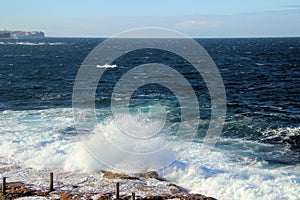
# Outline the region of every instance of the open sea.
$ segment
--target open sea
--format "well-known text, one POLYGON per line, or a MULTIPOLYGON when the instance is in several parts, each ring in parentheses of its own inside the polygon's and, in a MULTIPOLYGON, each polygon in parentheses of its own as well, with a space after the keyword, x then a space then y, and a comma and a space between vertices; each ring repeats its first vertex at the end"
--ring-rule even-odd
MULTIPOLYGON (((212 57, 222 77, 226 92, 226 104, 227 108, 225 123, 221 134, 213 148, 203 156, 201 149, 209 149, 203 141, 211 119, 212 109, 209 91, 202 77, 191 64, 181 57, 169 52, 156 49, 143 49, 126 53, 108 65, 94 66, 105 70, 98 84, 95 96, 95 111, 98 122, 96 126, 83 129, 77 129, 72 107, 73 88, 77 73, 86 56, 104 39, 77 38, 48 38, 29 40, 0 40, 0 174, 14 180, 23 177, 36 184, 38 178, 32 173, 55 170, 64 173, 71 173, 82 177, 81 173, 106 169, 136 169, 131 165, 136 165, 139 170, 157 170, 162 177, 192 191, 222 199, 300 199, 300 38, 254 38, 232 39, 196 39, 212 57), (185 77, 195 93, 199 104, 200 122, 196 134, 189 134, 190 121, 181 121, 182 108, 176 95, 166 87, 153 83, 139 87, 132 93, 130 103, 130 117, 121 107, 117 112, 119 122, 126 125, 133 133, 123 137, 114 138, 120 135, 119 127, 113 123, 113 115, 111 111, 112 92, 119 79, 131 69, 146 63, 161 63, 174 69, 185 77), (144 154, 170 141, 172 144, 160 158, 154 159, 156 164, 149 162, 141 156, 141 160, 126 160, 126 155, 107 148, 107 144, 97 134, 106 135, 117 147, 122 146, 122 152, 144 154), (163 128, 156 138, 147 140, 147 133, 137 144, 129 139, 154 129, 160 130, 161 125, 163 128), (157 169, 153 168, 168 159, 174 161, 168 165, 157 169), (185 126, 185 135, 176 135, 180 125, 185 126), (109 162, 99 163, 97 154, 109 162), (154 121, 147 114, 151 111, 154 121), (137 122, 132 125, 131 120, 137 122)), ((157 70, 162 79, 167 76, 157 70)), ((172 78, 168 77, 168 84, 172 85, 172 78)), ((188 101, 186 107, 193 110, 188 101)), ((136 76, 148 77, 147 73, 136 76)), ((128 87, 135 83, 128 81, 128 87)))

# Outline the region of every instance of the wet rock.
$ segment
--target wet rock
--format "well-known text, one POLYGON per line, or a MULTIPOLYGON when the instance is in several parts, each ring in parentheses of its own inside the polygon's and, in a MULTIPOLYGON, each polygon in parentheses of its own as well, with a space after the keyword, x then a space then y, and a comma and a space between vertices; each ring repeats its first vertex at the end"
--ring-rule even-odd
POLYGON ((165 181, 167 180, 161 177, 160 177, 156 171, 152 171, 140 173, 136 173, 132 175, 130 175, 123 173, 119 173, 108 171, 102 170, 103 176, 104 178, 115 179, 128 179, 139 180, 141 178, 147 178, 145 179, 153 178, 161 181, 165 181))
MULTIPOLYGON (((16 199, 17 198, 22 197, 41 196, 53 199, 71 200, 72 199, 91 199, 96 196, 98 200, 103 200, 114 199, 114 192, 103 193, 105 194, 94 192, 80 192, 80 186, 76 186, 76 191, 73 186, 69 189, 62 189, 57 188, 57 190, 52 192, 47 191, 47 189, 41 190, 32 189, 32 185, 29 185, 22 182, 11 182, 7 184, 6 191, 5 195, 0 192, 0 200, 16 199)), ((159 189, 155 186, 144 184, 136 185, 134 190, 136 191, 136 200, 161 200, 165 199, 192 200, 215 200, 215 198, 209 197, 199 194, 191 194, 185 189, 172 183, 165 182, 163 187, 167 187, 167 191, 168 191, 168 186, 170 192, 166 192, 168 194, 152 195, 151 194, 152 191, 157 194, 155 190, 159 189), (150 195, 144 197, 138 196, 141 191, 145 192, 150 195)), ((115 173, 107 171, 102 171, 104 177, 112 179, 137 179, 143 182, 142 178, 149 178, 160 179, 157 173, 153 171, 149 172, 142 173, 138 173, 133 176, 121 173, 115 173)), ((120 200, 128 200, 132 198, 128 191, 124 190, 120 196, 120 200)), ((114 189, 112 187, 112 192, 114 189)), ((126 184, 126 181, 123 182, 126 184)))
POLYGON ((190 200, 216 200, 216 199, 211 197, 207 197, 201 194, 188 194, 188 195, 183 198, 183 199, 190 200))
POLYGON ((157 172, 155 171, 148 171, 150 172, 139 173, 135 173, 134 175, 141 178, 153 178, 161 181, 165 181, 167 180, 159 176, 157 172))
POLYGON ((103 170, 101 172, 103 173, 103 177, 105 178, 114 179, 132 179, 137 180, 140 178, 136 177, 127 175, 129 174, 121 173, 117 173, 103 170))
MULTIPOLYGON (((4 199, 13 199, 18 197, 31 196, 36 195, 36 191, 33 190, 28 188, 24 183, 20 182, 10 182, 12 183, 7 183, 6 188, 6 193, 5 195, 1 194, 1 200, 4 199)), ((2 188, 2 185, 1 186, 2 188)))
POLYGON ((188 190, 173 183, 171 183, 167 185, 171 188, 170 189, 171 193, 173 194, 184 193, 188 193, 188 190))
POLYGON ((101 194, 99 198, 96 199, 98 200, 111 200, 113 195, 111 193, 107 193, 105 194, 101 194))
POLYGON ((59 194, 60 198, 60 200, 71 200, 72 199, 72 195, 68 192, 64 192, 59 194))
POLYGON ((165 199, 161 196, 146 196, 146 197, 142 199, 144 200, 161 200, 165 199))

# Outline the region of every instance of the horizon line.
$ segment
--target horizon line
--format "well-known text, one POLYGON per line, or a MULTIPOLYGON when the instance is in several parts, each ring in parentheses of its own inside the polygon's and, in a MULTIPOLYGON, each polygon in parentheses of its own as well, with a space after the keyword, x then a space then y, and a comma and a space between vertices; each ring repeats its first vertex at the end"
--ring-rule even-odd
MULTIPOLYGON (((280 36, 192 36, 189 38, 198 39, 245 39, 250 38, 248 39, 254 38, 252 39, 259 38, 296 38, 300 37, 300 35, 282 35, 280 36)), ((150 38, 152 37, 121 37, 95 36, 45 36, 45 38, 85 38, 105 39, 109 38, 126 39, 186 39, 184 38, 179 38, 173 37, 175 38, 169 37, 156 37, 150 38)))

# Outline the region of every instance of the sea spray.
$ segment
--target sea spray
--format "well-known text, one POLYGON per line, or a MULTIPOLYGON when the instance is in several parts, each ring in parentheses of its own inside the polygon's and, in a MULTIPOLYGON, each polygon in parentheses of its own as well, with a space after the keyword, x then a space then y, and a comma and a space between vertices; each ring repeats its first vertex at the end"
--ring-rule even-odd
MULTIPOLYGON (((181 142, 174 146, 173 150, 178 153, 178 159, 171 165, 159 171, 159 174, 168 180, 183 186, 187 189, 193 192, 215 197, 220 200, 227 199, 243 199, 247 200, 254 199, 292 199, 296 200, 300 190, 299 174, 300 166, 292 166, 280 165, 276 166, 263 160, 259 160, 248 155, 249 149, 244 149, 243 153, 237 152, 237 148, 224 150, 224 146, 230 145, 235 146, 236 143, 244 143, 239 139, 227 141, 227 145, 218 145, 205 157, 199 158, 199 149, 203 148, 204 143, 187 143, 181 142), (189 146, 189 148, 183 148, 183 146, 189 146)), ((258 148, 262 145, 254 141, 250 142, 254 149, 258 148)))
MULTIPOLYGON (((124 132, 115 122, 113 118, 109 118, 97 125, 94 129, 91 134, 81 136, 81 142, 66 162, 65 169, 74 169, 97 170, 105 168, 109 168, 112 170, 127 172, 141 172, 158 169, 166 166, 173 162, 176 158, 175 154, 171 149, 170 145, 172 142, 173 137, 167 137, 160 134, 150 137, 144 138, 144 136, 151 135, 156 126, 161 126, 162 122, 158 120, 150 122, 147 118, 141 119, 141 116, 129 116, 122 114, 118 117, 120 123, 129 124, 127 120, 132 120, 139 117, 134 126, 139 128, 137 129, 143 131, 138 139, 137 132, 132 129, 133 133, 132 135, 124 133, 124 132)), ((130 126, 126 128, 130 131, 130 126)))

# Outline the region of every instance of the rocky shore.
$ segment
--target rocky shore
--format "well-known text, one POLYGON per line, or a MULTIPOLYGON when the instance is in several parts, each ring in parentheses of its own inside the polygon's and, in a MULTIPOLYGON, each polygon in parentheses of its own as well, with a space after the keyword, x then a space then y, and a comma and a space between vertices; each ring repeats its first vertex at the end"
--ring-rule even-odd
POLYGON ((45 38, 45 33, 41 31, 0 31, 0 40, 1 38, 8 39, 30 39, 45 38))
POLYGON ((106 171, 101 171, 102 176, 104 181, 102 186, 100 185, 97 187, 108 187, 112 188, 104 193, 102 189, 98 191, 95 185, 89 183, 84 185, 77 184, 71 185, 66 185, 61 182, 56 182, 56 185, 53 191, 49 191, 49 188, 40 188, 32 184, 18 181, 16 182, 7 182, 5 193, 0 193, 0 200, 15 199, 31 197, 32 199, 36 198, 41 199, 59 199, 63 200, 80 199, 88 199, 101 200, 116 199, 115 188, 117 181, 120 185, 120 190, 119 199, 126 200, 132 199, 133 194, 131 193, 134 191, 135 199, 146 200, 180 199, 215 200, 215 198, 209 197, 199 194, 189 193, 189 191, 173 183, 169 182, 161 177, 155 172, 139 173, 131 175, 106 171), (128 182, 134 182, 135 187, 131 188, 127 187, 128 182), (94 189, 87 190, 86 187, 94 187, 94 189), (147 184, 145 181, 147 178, 147 184), (111 183, 108 186, 107 183, 111 183))

